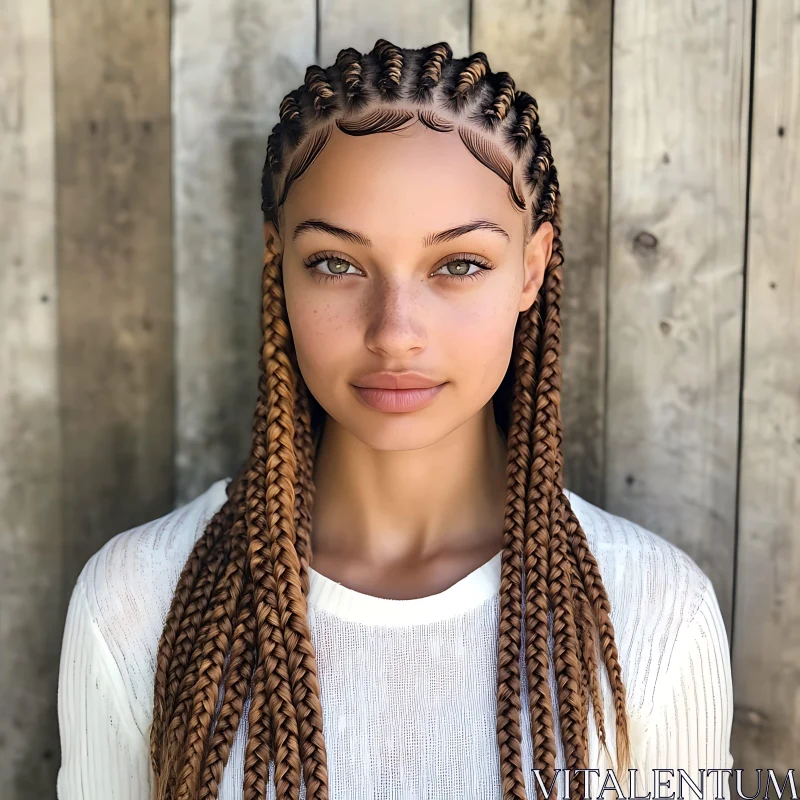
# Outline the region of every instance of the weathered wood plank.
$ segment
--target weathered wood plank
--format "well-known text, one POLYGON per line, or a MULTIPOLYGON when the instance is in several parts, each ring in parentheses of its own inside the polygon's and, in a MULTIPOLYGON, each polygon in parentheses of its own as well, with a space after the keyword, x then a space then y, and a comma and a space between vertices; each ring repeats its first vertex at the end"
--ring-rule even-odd
POLYGON ((750 5, 720 0, 700 4, 645 2, 615 5, 609 301, 609 346, 606 445, 606 508, 658 532, 688 552, 712 580, 729 633, 731 628, 742 314, 750 42, 750 5))
MULTIPOLYGON (((794 0, 760 0, 757 6, 747 278, 747 307, 744 365, 743 421, 733 659, 736 707, 734 737, 738 766, 755 780, 755 768, 774 767, 780 782, 790 767, 797 769, 800 750, 800 619, 798 588, 800 577, 800 228, 800 90, 800 5, 794 0)), ((756 783, 744 786, 752 795, 756 783)))
POLYGON ((212 481, 235 473, 249 451, 257 388, 263 242, 260 183, 268 136, 277 119, 281 97, 302 83, 306 67, 315 61, 315 9, 312 0, 287 5, 256 0, 235 0, 229 3, 205 3, 184 1, 174 5, 173 33, 176 332, 177 405, 177 461, 178 502, 184 502, 205 490, 212 481))
POLYGON ((4 732, 0 740, 0 772, 3 795, 16 798, 53 798, 58 758, 58 731, 56 723, 56 686, 61 633, 63 627, 61 535, 61 459, 58 405, 55 245, 54 138, 50 3, 39 0, 24 3, 0 2, 0 278, 0 609, 0 693, 4 698, 4 732))
POLYGON ((170 130, 169 5, 153 0, 126 0, 110 5, 84 0, 55 0, 52 6, 56 97, 57 252, 59 276, 59 334, 65 473, 65 526, 64 567, 69 589, 87 557, 115 533, 167 512, 173 506, 173 325, 170 130))
POLYGON ((408 2, 376 4, 367 0, 323 0, 320 8, 319 63, 323 66, 331 64, 341 48, 353 47, 362 52, 370 51, 378 39, 383 38, 398 46, 417 48, 443 41, 450 43, 456 57, 467 55, 469 46, 469 0, 442 0, 432 3, 415 0, 408 2))
POLYGON ((508 70, 519 87, 538 99, 542 128, 550 139, 564 202, 563 227, 565 289, 562 311, 563 337, 563 373, 562 414, 564 430, 565 485, 592 503, 602 503, 604 402, 605 388, 606 299, 608 234, 607 224, 609 187, 608 164, 610 98, 610 73, 611 1, 549 4, 545 14, 523 0, 474 0, 472 49, 485 51, 494 71, 508 70))

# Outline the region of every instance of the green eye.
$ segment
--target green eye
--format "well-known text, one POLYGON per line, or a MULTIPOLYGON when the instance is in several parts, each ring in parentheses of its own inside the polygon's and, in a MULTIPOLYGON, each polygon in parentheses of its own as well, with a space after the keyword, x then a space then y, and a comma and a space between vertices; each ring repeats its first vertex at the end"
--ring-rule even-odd
POLYGON ((331 273, 338 274, 346 273, 350 265, 349 262, 339 258, 334 257, 325 259, 323 260, 328 262, 328 268, 331 273))
MULTIPOLYGON (((485 273, 495 268, 482 257, 470 254, 459 254, 437 269, 432 275, 437 275, 457 280, 468 279, 474 280, 479 278, 485 273)), ((333 280, 340 279, 346 275, 363 275, 364 273, 347 259, 332 253, 321 253, 304 263, 305 267, 313 273, 314 277, 325 280, 333 280)))
POLYGON ((492 265, 480 257, 469 254, 460 254, 443 265, 432 274, 437 275, 442 275, 447 278, 462 279, 479 279, 484 273, 493 269, 492 265))
POLYGON ((345 259, 332 253, 322 253, 312 258, 309 262, 304 262, 305 267, 311 271, 315 277, 326 279, 337 279, 342 277, 347 274, 363 274, 352 263, 345 259), (326 269, 318 268, 322 264, 326 265, 326 269), (356 272, 348 272, 351 266, 356 272))
POLYGON ((449 273, 453 275, 463 275, 469 272, 470 266, 474 266, 474 262, 469 262, 465 260, 456 260, 444 265, 448 270, 449 273))

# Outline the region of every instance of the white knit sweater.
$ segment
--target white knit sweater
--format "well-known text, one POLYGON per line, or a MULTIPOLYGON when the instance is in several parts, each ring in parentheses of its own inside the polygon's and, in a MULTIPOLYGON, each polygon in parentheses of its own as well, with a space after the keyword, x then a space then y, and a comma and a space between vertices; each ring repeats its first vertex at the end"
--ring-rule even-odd
MULTIPOLYGON (((310 569, 309 622, 318 666, 331 800, 424 798, 492 800, 500 797, 499 749, 496 738, 496 672, 501 553, 441 593, 419 599, 391 600, 360 594, 310 569)), ((150 797, 149 736, 157 644, 179 574, 204 525, 225 500, 227 479, 218 481, 196 499, 166 516, 113 537, 84 567, 71 598, 61 656, 58 703, 62 758, 57 787, 60 800, 146 800, 150 797)), ((611 615, 627 694, 633 765, 638 771, 635 794, 657 797, 680 791, 677 769, 682 768, 698 783, 704 770, 734 766, 729 747, 733 707, 728 640, 712 585, 690 556, 653 532, 603 510, 566 491, 599 565, 612 607, 611 615)), ((241 799, 247 708, 218 793, 221 800, 241 799)), ((522 752, 527 798, 537 797, 532 767, 525 670, 522 658, 522 752)), ((613 765, 600 751, 591 715, 588 767, 599 769, 600 778, 591 777, 590 794, 595 797, 613 765)), ((609 750, 615 757, 613 704, 604 670, 601 679, 609 750)), ((716 775, 704 775, 706 798, 716 796, 716 775)), ((557 767, 565 767, 557 727, 557 767)), ((556 688, 551 665, 551 694, 557 710, 556 688)), ((565 795, 563 771, 558 782, 558 797, 565 795)), ((722 797, 731 797, 727 779, 722 780, 722 797)), ((275 797, 271 770, 267 798, 275 797)), ((687 783, 682 796, 694 797, 687 783)))

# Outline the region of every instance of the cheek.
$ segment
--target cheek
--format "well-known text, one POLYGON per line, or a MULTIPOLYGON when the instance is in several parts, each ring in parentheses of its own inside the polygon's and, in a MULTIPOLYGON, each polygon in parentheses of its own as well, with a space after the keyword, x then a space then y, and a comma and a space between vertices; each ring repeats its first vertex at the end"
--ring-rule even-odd
POLYGON ((478 292, 466 302, 453 304, 442 308, 431 317, 437 320, 438 338, 452 365, 458 364, 461 381, 470 385, 482 386, 490 382, 499 383, 506 371, 511 354, 514 331, 518 316, 518 296, 508 287, 497 286, 495 291, 478 292))
POLYGON ((338 297, 335 303, 307 291, 300 302, 295 302, 287 288, 287 311, 299 365, 305 381, 313 391, 325 385, 328 375, 341 373, 343 364, 352 363, 352 354, 358 343, 358 338, 352 323, 354 310, 349 309, 338 297))

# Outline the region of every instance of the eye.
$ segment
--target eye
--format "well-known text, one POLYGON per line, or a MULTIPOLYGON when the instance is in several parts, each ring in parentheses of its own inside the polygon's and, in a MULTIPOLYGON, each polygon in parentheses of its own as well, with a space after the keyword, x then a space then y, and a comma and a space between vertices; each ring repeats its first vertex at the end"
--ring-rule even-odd
POLYGON ((303 262, 306 268, 310 270, 314 276, 322 279, 337 280, 348 274, 363 274, 359 269, 346 259, 333 253, 324 252, 313 256, 309 259, 303 262), (316 268, 321 265, 325 265, 325 269, 316 268), (349 272, 350 267, 354 268, 355 272, 349 272))
POLYGON ((452 257, 432 274, 454 279, 458 280, 465 279, 478 279, 486 272, 494 268, 487 260, 479 256, 472 254, 462 253, 452 257), (474 267, 474 271, 469 271, 474 267))
MULTIPOLYGON (((315 255, 303 262, 306 268, 310 270, 315 277, 324 280, 338 280, 347 275, 363 275, 364 273, 347 259, 332 252, 324 252, 315 255)), ((480 278, 482 274, 495 268, 487 260, 474 254, 462 253, 452 257, 433 273, 451 279, 460 280, 469 279, 474 280, 480 278)))

